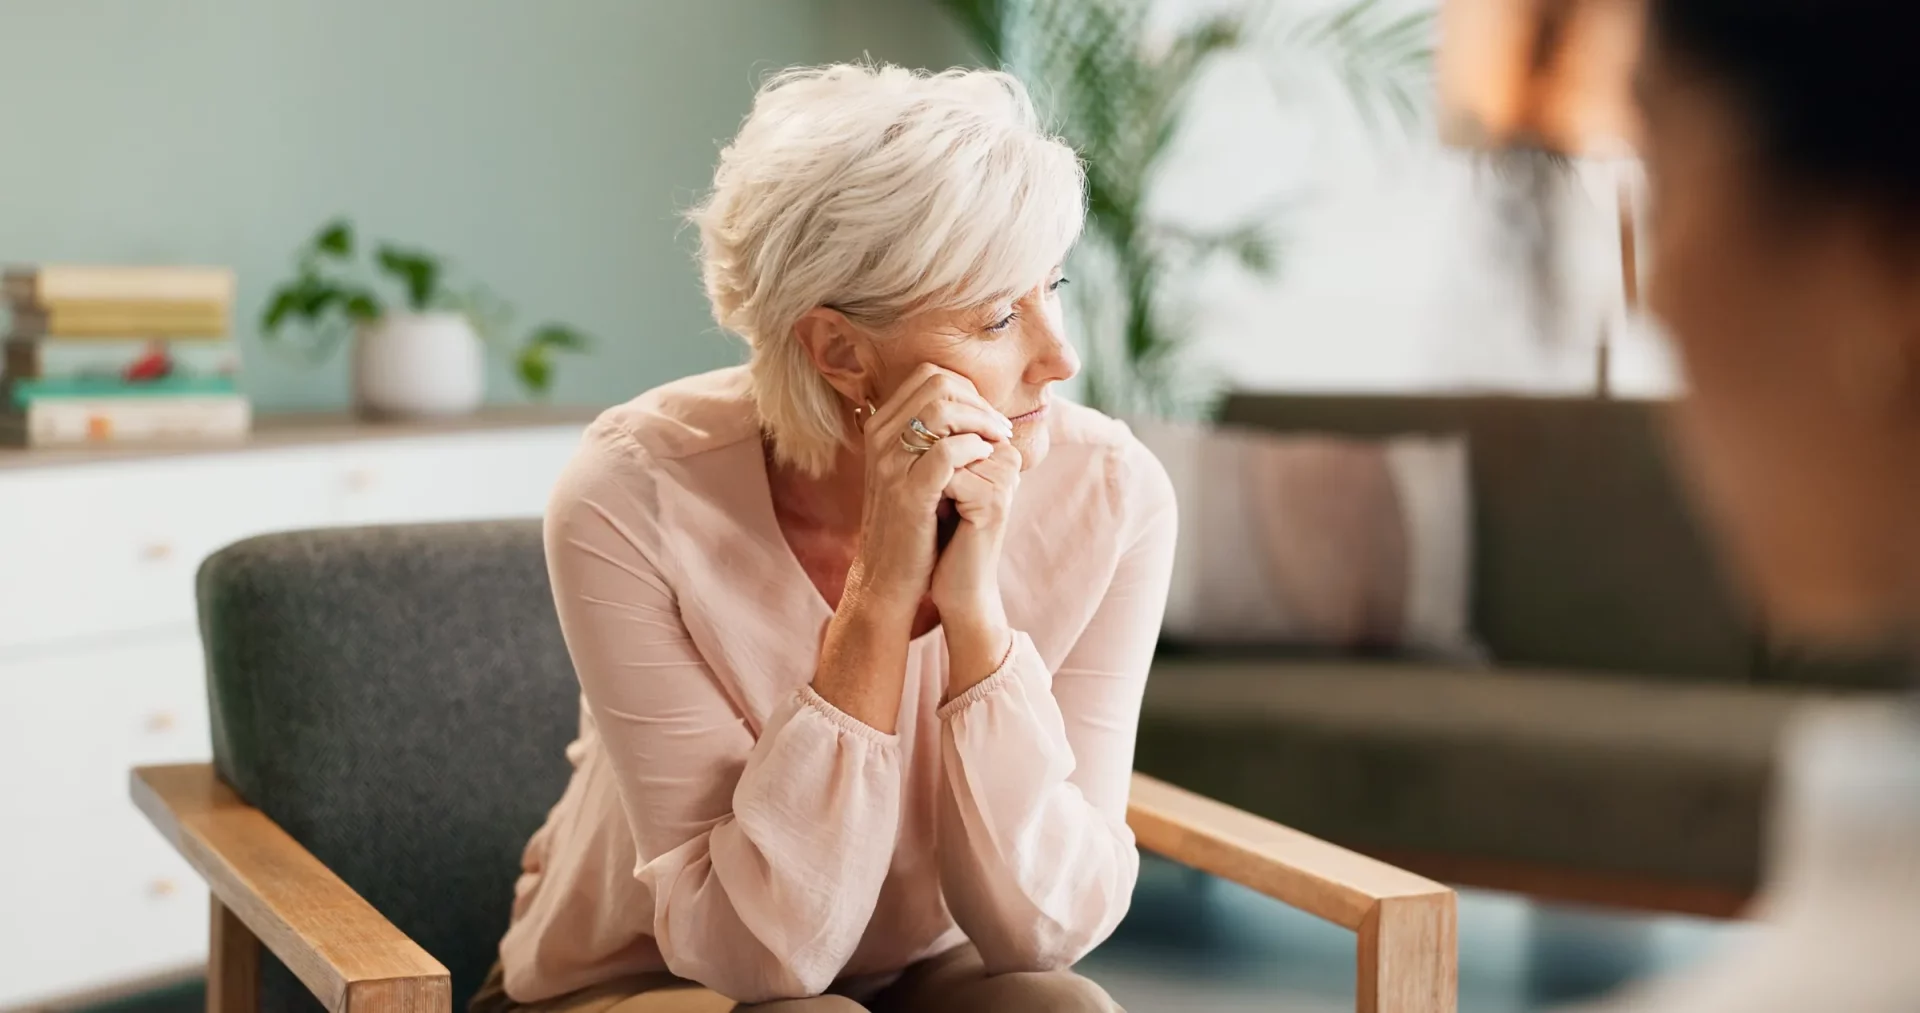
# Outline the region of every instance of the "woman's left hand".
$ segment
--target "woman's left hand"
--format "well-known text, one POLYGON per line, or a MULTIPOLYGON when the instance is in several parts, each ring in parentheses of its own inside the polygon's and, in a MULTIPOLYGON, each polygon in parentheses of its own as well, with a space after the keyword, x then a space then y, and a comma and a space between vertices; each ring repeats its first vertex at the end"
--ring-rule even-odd
POLYGON ((998 582, 1000 558, 1023 463, 1019 450, 1006 440, 994 440, 990 457, 957 471, 946 490, 961 520, 934 568, 929 595, 939 614, 949 648, 950 674, 947 698, 958 696, 996 671, 1012 643, 998 582))

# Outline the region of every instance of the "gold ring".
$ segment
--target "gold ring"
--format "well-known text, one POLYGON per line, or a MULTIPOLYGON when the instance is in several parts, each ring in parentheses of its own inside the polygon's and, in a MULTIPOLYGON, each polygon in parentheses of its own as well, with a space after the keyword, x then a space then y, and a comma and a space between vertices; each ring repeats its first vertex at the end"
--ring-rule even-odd
POLYGON ((930 445, 939 441, 943 437, 931 431, 919 418, 915 417, 909 420, 908 426, 912 433, 920 437, 930 445))
POLYGON ((909 419, 907 430, 902 432, 899 438, 902 445, 908 452, 918 456, 931 450, 941 437, 930 430, 918 417, 909 419))

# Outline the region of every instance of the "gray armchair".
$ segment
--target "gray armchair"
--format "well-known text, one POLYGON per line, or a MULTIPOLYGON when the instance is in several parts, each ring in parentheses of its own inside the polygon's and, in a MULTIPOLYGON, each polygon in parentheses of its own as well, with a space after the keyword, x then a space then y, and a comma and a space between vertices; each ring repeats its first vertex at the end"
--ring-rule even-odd
MULTIPOLYGON (((197 582, 212 713, 214 764, 140 768, 131 776, 134 801, 208 882, 212 895, 209 1013, 325 1008, 336 1013, 441 1013, 464 1005, 495 959, 522 845, 560 794, 569 773, 562 749, 577 733, 578 692, 552 607, 537 522, 515 521, 300 532, 250 539, 220 551, 203 565, 197 582)), ((1154 780, 1137 776, 1128 816, 1143 848, 1256 889, 1356 932, 1360 957, 1359 1008, 1366 1013, 1451 1013, 1456 999, 1455 897, 1437 884, 1154 780)))

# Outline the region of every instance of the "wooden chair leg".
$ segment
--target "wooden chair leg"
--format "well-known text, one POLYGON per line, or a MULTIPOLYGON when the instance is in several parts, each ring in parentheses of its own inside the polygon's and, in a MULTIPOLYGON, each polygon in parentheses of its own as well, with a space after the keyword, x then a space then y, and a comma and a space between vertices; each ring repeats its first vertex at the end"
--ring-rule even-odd
POLYGON ((261 948, 259 941, 238 917, 216 897, 211 900, 207 993, 207 1013, 257 1013, 259 1006, 259 972, 261 948))
POLYGON ((1455 1013, 1457 990, 1457 910, 1455 894, 1381 898, 1364 918, 1358 932, 1358 961, 1357 1006, 1359 1013, 1455 1013))

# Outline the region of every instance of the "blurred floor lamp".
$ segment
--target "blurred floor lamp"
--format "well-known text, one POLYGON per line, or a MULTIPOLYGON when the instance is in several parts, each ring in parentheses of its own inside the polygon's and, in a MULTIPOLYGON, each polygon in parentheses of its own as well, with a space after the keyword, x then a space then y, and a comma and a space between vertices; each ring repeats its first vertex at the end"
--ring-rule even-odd
MULTIPOLYGON (((1629 317, 1639 306, 1638 255, 1632 178, 1638 126, 1629 84, 1645 31, 1642 0, 1444 0, 1440 20, 1441 38, 1437 64, 1442 140, 1454 146, 1491 150, 1525 149, 1614 163, 1621 246, 1623 296, 1629 317)), ((1596 351, 1596 393, 1610 395, 1611 326, 1603 327, 1596 351)))

